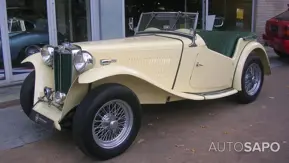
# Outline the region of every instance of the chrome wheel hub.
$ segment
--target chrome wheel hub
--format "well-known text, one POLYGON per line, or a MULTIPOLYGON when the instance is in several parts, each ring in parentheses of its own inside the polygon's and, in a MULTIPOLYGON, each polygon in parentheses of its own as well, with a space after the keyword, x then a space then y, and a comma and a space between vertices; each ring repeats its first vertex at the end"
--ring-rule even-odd
POLYGON ((107 128, 108 129, 114 130, 115 129, 118 127, 118 121, 116 120, 116 116, 111 113, 107 113, 109 114, 105 114, 102 118, 102 120, 103 126, 107 128))
POLYGON ((255 63, 254 63, 250 65, 246 71, 245 76, 245 91, 246 91, 248 95, 252 96, 256 94, 258 91, 261 85, 262 76, 261 69, 259 65, 255 63))
POLYGON ((133 115, 131 107, 124 101, 120 100, 111 100, 103 105, 97 112, 95 115, 94 120, 92 126, 92 132, 94 140, 96 144, 103 148, 108 149, 114 148, 118 146, 124 142, 129 135, 130 132, 132 128, 133 122, 133 115))
POLYGON ((113 131, 114 130, 118 127, 118 121, 111 121, 110 123, 110 127, 113 131))

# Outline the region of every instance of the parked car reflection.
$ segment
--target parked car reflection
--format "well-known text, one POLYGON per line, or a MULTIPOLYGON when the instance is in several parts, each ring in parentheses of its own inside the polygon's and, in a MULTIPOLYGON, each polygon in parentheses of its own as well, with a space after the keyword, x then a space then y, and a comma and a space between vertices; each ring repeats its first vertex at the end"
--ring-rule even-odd
MULTIPOLYGON (((12 63, 12 67, 19 67, 21 64, 21 60, 22 60, 28 56, 38 52, 41 47, 46 44, 49 44, 48 24, 46 19, 26 20, 19 18, 17 18, 13 17, 8 19, 8 26, 10 46, 11 58, 12 63)), ((4 53, 2 56, 2 46, 0 43, 0 68, 4 68, 3 61, 3 55, 8 55, 4 53)), ((60 43, 64 42, 65 38, 61 33, 58 33, 58 42, 60 43)))

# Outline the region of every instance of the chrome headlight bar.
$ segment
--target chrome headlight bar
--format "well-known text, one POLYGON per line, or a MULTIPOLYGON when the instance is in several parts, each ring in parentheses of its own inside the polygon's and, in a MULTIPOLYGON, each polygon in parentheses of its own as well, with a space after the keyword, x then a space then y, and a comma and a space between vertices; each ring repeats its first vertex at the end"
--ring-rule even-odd
POLYGON ((93 57, 89 52, 82 50, 79 46, 68 43, 63 43, 63 44, 56 47, 54 47, 50 45, 46 45, 42 47, 41 52, 42 59, 44 63, 48 66, 52 67, 53 65, 53 59, 55 50, 57 50, 64 53, 67 53, 67 51, 73 55, 73 64, 75 68, 78 73, 82 73, 93 67, 94 63, 94 61, 93 57))

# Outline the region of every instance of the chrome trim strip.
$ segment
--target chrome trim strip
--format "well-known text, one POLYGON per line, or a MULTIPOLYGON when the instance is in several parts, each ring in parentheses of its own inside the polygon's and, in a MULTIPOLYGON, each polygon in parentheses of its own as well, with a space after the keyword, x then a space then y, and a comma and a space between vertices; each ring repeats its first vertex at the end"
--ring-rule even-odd
POLYGON ((62 64, 61 66, 62 60, 62 54, 63 53, 59 52, 59 58, 60 62, 59 60, 60 64, 58 68, 59 72, 58 75, 59 73, 59 87, 61 91, 62 89, 62 78, 61 80, 62 72, 62 64))
POLYGON ((235 89, 232 88, 228 88, 226 89, 215 91, 210 92, 198 93, 184 92, 185 93, 189 94, 193 94, 202 96, 215 95, 223 93, 229 92, 235 89))

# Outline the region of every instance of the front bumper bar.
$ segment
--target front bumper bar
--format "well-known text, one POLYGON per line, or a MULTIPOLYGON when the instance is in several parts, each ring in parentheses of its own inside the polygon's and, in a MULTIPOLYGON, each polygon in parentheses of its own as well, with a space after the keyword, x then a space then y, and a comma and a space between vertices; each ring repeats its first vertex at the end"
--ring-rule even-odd
POLYGON ((49 105, 48 102, 38 101, 34 106, 29 116, 30 119, 36 123, 47 128, 56 128, 57 130, 61 130, 61 127, 59 123, 62 113, 59 109, 52 105, 49 105))

